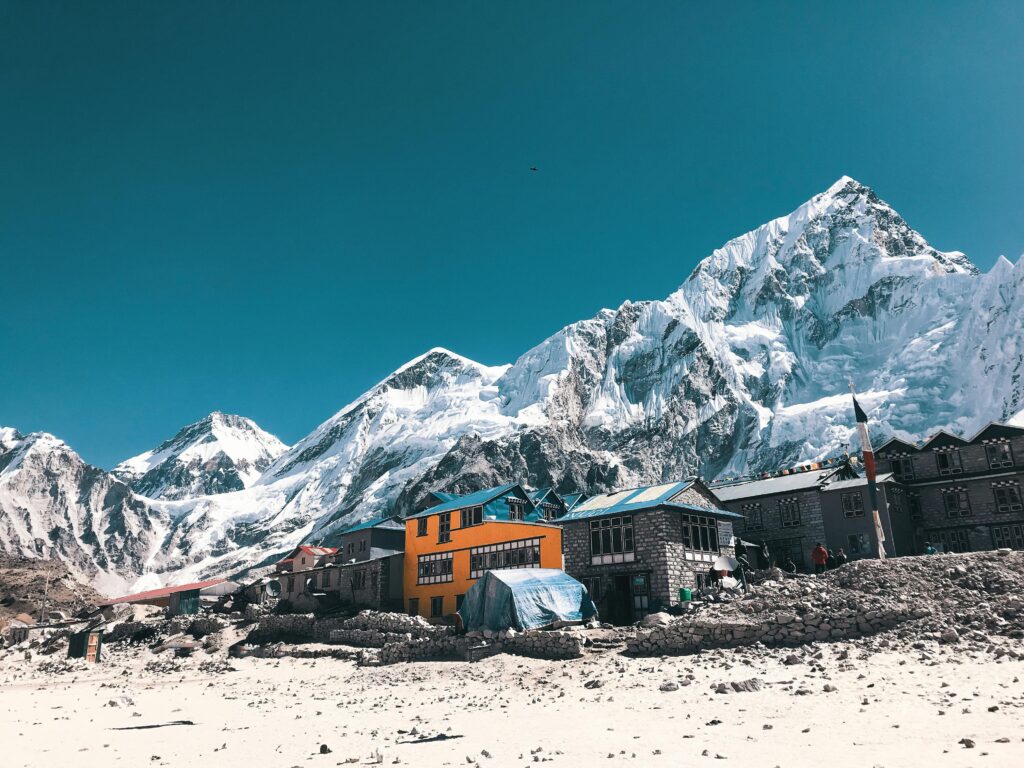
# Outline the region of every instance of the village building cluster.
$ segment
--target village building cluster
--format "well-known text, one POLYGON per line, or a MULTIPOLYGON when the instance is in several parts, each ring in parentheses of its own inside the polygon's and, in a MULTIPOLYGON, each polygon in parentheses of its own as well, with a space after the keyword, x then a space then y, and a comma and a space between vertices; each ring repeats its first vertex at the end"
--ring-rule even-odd
POLYGON ((342 532, 337 547, 302 545, 289 554, 263 582, 265 595, 290 601, 296 611, 312 610, 325 601, 417 615, 436 622, 452 621, 472 585, 489 570, 559 569, 586 586, 604 621, 629 624, 653 612, 673 609, 715 578, 715 561, 722 556, 742 555, 752 568, 773 566, 810 571, 812 551, 819 545, 848 559, 903 556, 935 551, 963 552, 1005 548, 1024 549, 1024 506, 1020 484, 1024 473, 1024 428, 994 422, 967 440, 942 432, 918 446, 892 439, 877 451, 880 472, 877 479, 880 526, 874 524, 865 472, 855 456, 707 486, 696 478, 593 495, 510 484, 459 495, 436 491, 414 515, 365 521, 342 532))

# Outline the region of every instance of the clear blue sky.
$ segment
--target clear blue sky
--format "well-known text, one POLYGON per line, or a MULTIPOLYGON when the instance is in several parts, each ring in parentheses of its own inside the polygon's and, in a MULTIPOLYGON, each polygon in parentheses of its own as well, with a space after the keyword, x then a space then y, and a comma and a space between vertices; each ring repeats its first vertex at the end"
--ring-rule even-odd
POLYGON ((725 241, 789 210, 847 173, 876 189, 938 248, 963 250, 986 270, 1001 253, 1015 260, 1024 249, 1024 2, 891 3, 517 2, 38 2, 0 0, 0 424, 55 433, 101 467, 143 450, 215 408, 249 416, 290 443, 405 361, 437 344, 491 365, 509 361, 562 326, 629 299, 663 298, 685 279, 696 262, 725 241))

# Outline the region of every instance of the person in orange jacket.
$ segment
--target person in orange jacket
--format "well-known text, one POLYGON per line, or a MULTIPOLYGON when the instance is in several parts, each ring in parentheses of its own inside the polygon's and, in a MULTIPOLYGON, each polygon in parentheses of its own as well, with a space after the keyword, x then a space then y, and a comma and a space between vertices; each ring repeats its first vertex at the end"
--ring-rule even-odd
POLYGON ((828 552, 819 541, 811 554, 811 560, 814 566, 815 573, 823 573, 827 569, 828 557, 828 552))

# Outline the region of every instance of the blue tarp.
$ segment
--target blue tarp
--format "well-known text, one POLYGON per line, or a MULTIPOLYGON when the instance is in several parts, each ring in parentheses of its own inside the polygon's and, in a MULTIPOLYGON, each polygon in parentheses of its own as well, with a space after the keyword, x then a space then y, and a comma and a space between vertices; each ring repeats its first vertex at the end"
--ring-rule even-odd
POLYGON ((490 629, 496 631, 512 628, 521 630, 545 627, 557 621, 574 622, 588 621, 598 613, 586 587, 559 569, 504 569, 487 571, 468 591, 458 612, 466 631, 490 629))

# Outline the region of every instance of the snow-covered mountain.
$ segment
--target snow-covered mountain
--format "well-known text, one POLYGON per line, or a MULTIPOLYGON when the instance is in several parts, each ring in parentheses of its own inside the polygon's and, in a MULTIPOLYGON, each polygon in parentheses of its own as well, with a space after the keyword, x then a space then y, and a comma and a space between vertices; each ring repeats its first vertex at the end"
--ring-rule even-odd
POLYGON ((168 519, 137 496, 123 483, 105 471, 87 464, 68 445, 49 434, 39 432, 24 436, 12 428, 0 428, 0 549, 8 553, 62 560, 76 577, 91 582, 102 592, 122 591, 143 572, 159 550, 168 529, 168 519))
POLYGON ((822 458, 855 443, 848 381, 852 379, 870 412, 876 437, 921 438, 940 428, 969 433, 991 419, 1010 419, 1024 410, 1024 258, 1015 265, 1003 258, 984 275, 963 254, 935 250, 869 188, 845 177, 789 214, 733 240, 701 262, 682 286, 663 301, 629 302, 562 329, 507 366, 488 367, 438 348, 406 364, 278 457, 249 487, 228 493, 151 501, 154 519, 167 520, 167 536, 142 569, 190 577, 232 571, 266 561, 300 541, 329 539, 345 524, 390 510, 410 512, 430 489, 466 490, 514 479, 537 485, 598 490, 683 477, 698 470, 706 479, 822 458))
POLYGON ((178 433, 155 448, 118 464, 112 472, 139 494, 156 499, 179 499, 245 489, 252 485, 275 459, 287 450, 287 446, 247 418, 215 411, 199 421, 182 428, 178 433))

